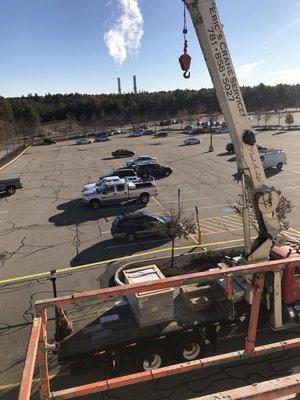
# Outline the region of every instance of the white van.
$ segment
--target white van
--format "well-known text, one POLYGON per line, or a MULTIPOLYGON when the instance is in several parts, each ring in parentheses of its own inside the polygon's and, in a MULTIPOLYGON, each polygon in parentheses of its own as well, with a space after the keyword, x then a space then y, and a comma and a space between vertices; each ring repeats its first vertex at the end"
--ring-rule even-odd
POLYGON ((264 152, 260 152, 260 158, 262 162, 264 170, 265 169, 275 167, 279 170, 281 170, 283 166, 283 165, 287 164, 287 158, 286 153, 281 150, 271 150, 271 149, 264 152))

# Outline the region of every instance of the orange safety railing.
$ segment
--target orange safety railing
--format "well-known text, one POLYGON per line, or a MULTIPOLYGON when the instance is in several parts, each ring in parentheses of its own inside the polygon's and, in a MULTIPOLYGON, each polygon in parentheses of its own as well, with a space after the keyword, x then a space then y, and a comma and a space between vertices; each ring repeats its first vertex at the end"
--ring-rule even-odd
MULTIPOLYGON (((299 264, 299 258, 293 258, 266 262, 223 269, 218 269, 166 278, 156 281, 149 282, 77 293, 69 296, 37 301, 36 306, 38 318, 34 320, 20 389, 19 400, 26 400, 30 398, 30 392, 32 384, 33 371, 36 359, 39 367, 40 377, 40 396, 41 400, 60 399, 68 399, 121 387, 136 383, 160 378, 210 366, 222 364, 247 358, 300 347, 300 338, 288 340, 256 347, 255 343, 261 296, 261 290, 264 285, 264 272, 277 271, 292 268, 299 264), (136 293, 176 287, 194 282, 213 280, 224 276, 229 283, 227 287, 227 297, 232 296, 230 280, 233 275, 241 276, 248 273, 253 274, 253 295, 248 332, 244 349, 224 354, 213 356, 156 369, 127 375, 53 392, 50 389, 47 356, 48 345, 46 328, 47 320, 47 308, 54 307, 63 307, 72 304, 93 299, 104 300, 136 293)), ((289 380, 292 393, 299 392, 298 375, 293 375, 289 380)), ((260 399, 277 398, 286 393, 286 384, 271 397, 266 397, 262 395, 255 397, 260 399)), ((270 386, 266 385, 265 390, 270 386)))

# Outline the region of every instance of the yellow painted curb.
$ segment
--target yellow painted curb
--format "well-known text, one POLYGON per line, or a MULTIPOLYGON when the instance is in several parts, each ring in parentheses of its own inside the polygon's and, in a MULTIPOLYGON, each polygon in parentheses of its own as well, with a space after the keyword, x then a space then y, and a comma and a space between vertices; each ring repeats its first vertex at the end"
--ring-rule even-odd
MULTIPOLYGON (((74 267, 58 268, 60 267, 54 268, 57 274, 62 274, 68 272, 73 272, 99 266, 118 261, 124 261, 155 254, 171 251, 171 247, 167 247, 169 248, 165 248, 126 256, 100 261, 74 267)), ((48 271, 25 276, 22 276, 6 279, 0 281, 0 285, 4 285, 8 284, 35 279, 47 278, 50 277, 51 273, 52 272, 48 271)), ((210 243, 204 243, 201 245, 192 245, 175 247, 175 250, 186 250, 196 248, 206 248, 219 245, 240 242, 245 239, 241 238, 239 239, 234 239, 225 241, 210 243)), ((255 237, 251 238, 255 240, 255 237)))

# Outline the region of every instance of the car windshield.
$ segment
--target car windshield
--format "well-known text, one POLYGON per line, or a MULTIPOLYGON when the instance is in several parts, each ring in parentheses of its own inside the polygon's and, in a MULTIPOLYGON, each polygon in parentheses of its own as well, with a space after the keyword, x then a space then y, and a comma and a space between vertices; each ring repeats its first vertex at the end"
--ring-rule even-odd
POLYGON ((146 212, 144 212, 143 215, 149 218, 156 219, 157 221, 164 222, 164 221, 163 217, 162 217, 158 215, 154 215, 150 213, 146 212))

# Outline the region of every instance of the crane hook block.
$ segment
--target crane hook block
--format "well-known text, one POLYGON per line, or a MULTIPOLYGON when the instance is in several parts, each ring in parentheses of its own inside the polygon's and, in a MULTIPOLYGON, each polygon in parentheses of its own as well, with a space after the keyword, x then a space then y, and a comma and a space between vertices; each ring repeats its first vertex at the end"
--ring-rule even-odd
POLYGON ((191 59, 191 57, 186 53, 185 53, 181 55, 179 59, 179 62, 182 70, 185 71, 183 75, 185 78, 189 78, 190 77, 190 73, 188 71, 190 67, 191 59))
POLYGON ((256 140, 255 135, 252 131, 248 130, 245 130, 245 131, 242 138, 244 143, 249 145, 252 146, 256 143, 256 140))

